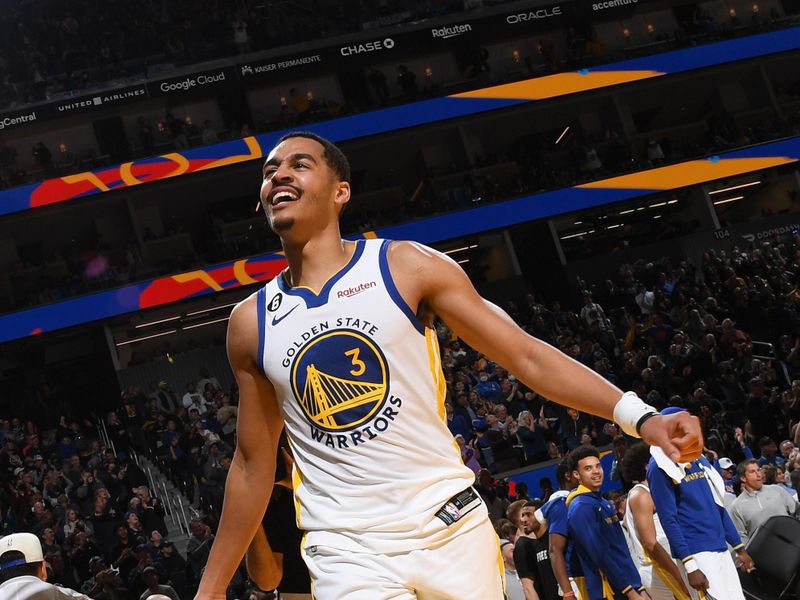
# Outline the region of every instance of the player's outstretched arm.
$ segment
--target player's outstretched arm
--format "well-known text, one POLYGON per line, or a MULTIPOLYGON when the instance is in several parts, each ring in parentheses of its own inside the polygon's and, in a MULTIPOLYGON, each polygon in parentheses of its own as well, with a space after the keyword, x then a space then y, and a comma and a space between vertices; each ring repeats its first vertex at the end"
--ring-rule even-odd
POLYGON ((260 525, 273 487, 278 441, 283 425, 273 387, 257 366, 256 357, 258 342, 257 318, 255 296, 251 296, 237 306, 230 316, 227 343, 228 357, 239 387, 240 399, 236 449, 227 479, 223 506, 219 528, 197 594, 196 599, 224 599, 227 586, 260 525))
MULTIPOLYGON (((390 270, 400 293, 412 309, 428 306, 445 321, 452 330, 468 344, 505 368, 538 393, 560 404, 597 415, 610 420, 616 420, 627 433, 635 435, 637 421, 646 413, 656 411, 630 394, 623 399, 621 390, 588 368, 548 344, 527 334, 500 308, 484 299, 478 294, 461 268, 446 255, 413 242, 394 242, 389 249, 390 270)), ((647 443, 661 447, 674 461, 691 454, 695 459, 702 449, 702 436, 698 419, 683 412, 665 416, 655 416, 644 421, 639 433, 647 443)))

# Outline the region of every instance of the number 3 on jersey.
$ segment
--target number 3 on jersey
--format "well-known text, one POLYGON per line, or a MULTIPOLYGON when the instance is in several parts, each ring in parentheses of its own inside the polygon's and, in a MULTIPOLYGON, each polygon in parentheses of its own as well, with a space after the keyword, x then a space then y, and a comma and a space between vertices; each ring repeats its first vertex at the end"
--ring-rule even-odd
POLYGON ((350 374, 354 376, 359 376, 365 373, 366 367, 365 362, 359 359, 360 349, 356 347, 352 349, 345 352, 344 355, 350 357, 354 368, 350 370, 350 374))

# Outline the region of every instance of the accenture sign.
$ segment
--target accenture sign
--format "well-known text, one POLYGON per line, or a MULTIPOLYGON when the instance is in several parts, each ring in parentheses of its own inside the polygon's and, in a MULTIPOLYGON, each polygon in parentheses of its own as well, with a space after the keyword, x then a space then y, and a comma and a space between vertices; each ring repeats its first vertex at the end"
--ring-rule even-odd
POLYGON ((506 16, 506 22, 513 25, 522 23, 533 22, 544 19, 561 16, 563 13, 561 5, 555 5, 555 6, 532 10, 526 12, 510 14, 506 16))
POLYGON ((340 54, 345 57, 385 50, 389 50, 395 47, 395 41, 391 38, 386 38, 384 39, 365 42, 341 47, 340 50, 340 54))
POLYGON ((433 38, 442 39, 448 39, 459 36, 472 31, 472 26, 468 23, 466 24, 460 24, 452 26, 446 26, 439 28, 435 28, 430 30, 433 38))

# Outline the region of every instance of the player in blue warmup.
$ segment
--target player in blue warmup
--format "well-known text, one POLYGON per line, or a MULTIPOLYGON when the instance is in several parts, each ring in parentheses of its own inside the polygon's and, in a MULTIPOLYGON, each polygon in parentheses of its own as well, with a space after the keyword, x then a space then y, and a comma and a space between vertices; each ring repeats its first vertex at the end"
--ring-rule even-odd
POLYGON ((568 514, 568 531, 584 575, 578 584, 582 600, 632 600, 649 599, 633 561, 616 510, 613 505, 600 494, 604 474, 598 450, 590 446, 582 446, 572 451, 569 456, 575 475, 581 483, 567 498, 568 514))
MULTIPOLYGON (((695 589, 719 600, 743 600, 744 596, 734 562, 728 550, 728 544, 735 550, 744 570, 750 573, 754 566, 724 505, 725 489, 723 479, 704 456, 692 461, 677 463, 669 459, 657 448, 651 448, 651 458, 646 472, 652 498, 662 526, 669 542, 671 555, 682 562, 688 575, 689 584, 695 589)), ((685 410, 670 406, 662 411, 662 415, 677 414, 685 410)))

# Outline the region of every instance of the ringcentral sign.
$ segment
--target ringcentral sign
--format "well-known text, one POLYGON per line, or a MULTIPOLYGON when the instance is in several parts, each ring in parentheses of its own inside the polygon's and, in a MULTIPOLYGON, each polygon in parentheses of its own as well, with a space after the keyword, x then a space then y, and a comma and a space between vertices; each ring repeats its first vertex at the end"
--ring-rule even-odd
POLYGON ((180 80, 174 81, 164 81, 159 84, 159 90, 164 93, 175 92, 183 92, 209 85, 220 83, 226 81, 226 74, 224 70, 219 72, 194 76, 190 76, 180 80))
POLYGON ((9 127, 26 123, 36 122, 37 118, 36 111, 30 113, 14 116, 0 117, 0 130, 3 130, 9 127))
POLYGON ((506 22, 509 24, 518 24, 522 23, 533 22, 544 19, 561 16, 563 13, 561 5, 555 5, 555 6, 532 10, 526 12, 510 14, 506 16, 506 22))
POLYGON ((385 50, 389 50, 395 47, 395 41, 391 38, 386 38, 384 39, 365 42, 341 47, 340 50, 340 54, 345 57, 385 50))

